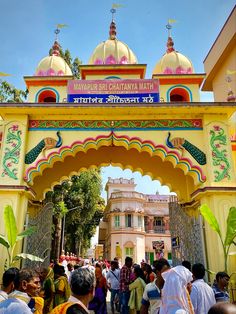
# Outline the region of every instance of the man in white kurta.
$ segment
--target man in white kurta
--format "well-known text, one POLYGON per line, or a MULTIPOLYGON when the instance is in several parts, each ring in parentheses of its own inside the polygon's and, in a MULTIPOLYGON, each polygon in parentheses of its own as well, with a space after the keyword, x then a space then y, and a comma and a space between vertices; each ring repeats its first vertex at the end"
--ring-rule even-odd
POLYGON ((205 275, 205 270, 204 265, 200 264, 202 263, 198 263, 193 265, 192 269, 193 277, 194 280, 192 284, 192 288, 190 296, 194 309, 194 313, 197 314, 208 313, 208 310, 216 303, 213 290, 203 279, 205 275))

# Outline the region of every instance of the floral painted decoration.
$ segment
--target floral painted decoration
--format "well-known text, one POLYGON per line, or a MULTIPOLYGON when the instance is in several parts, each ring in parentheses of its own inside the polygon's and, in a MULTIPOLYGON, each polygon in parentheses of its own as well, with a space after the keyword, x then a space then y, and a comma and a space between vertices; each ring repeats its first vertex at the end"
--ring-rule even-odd
POLYGON ((227 151, 225 148, 226 144, 227 145, 225 132, 220 126, 216 125, 214 125, 212 130, 210 130, 210 143, 212 150, 212 155, 213 165, 217 168, 214 172, 215 176, 214 181, 217 182, 221 181, 226 178, 226 179, 230 180, 230 176, 229 172, 230 168, 230 164, 227 157, 228 157, 227 151))
POLYGON ((18 125, 12 125, 8 130, 8 131, 6 139, 6 145, 3 158, 3 170, 1 176, 3 177, 7 176, 13 179, 17 180, 17 169, 16 165, 19 164, 20 150, 22 142, 21 137, 22 131, 20 130, 18 125))

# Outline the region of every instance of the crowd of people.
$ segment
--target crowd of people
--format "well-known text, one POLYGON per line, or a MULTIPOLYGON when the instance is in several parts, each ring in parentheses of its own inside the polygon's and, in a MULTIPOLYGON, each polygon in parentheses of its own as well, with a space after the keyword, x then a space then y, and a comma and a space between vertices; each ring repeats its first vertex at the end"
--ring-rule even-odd
POLYGON ((153 262, 152 266, 143 261, 139 264, 134 264, 131 257, 126 257, 125 264, 121 267, 117 259, 110 262, 95 261, 92 265, 88 259, 77 264, 70 263, 64 264, 52 264, 47 268, 37 270, 10 268, 3 274, 2 283, 2 290, 0 290, 0 314, 86 314, 90 313, 101 314, 107 314, 107 294, 110 290, 110 310, 112 314, 118 313, 125 314, 230 314, 236 314, 236 305, 231 303, 227 289, 229 278, 228 274, 224 272, 218 272, 212 287, 204 281, 205 269, 203 265, 199 263, 195 264, 191 267, 190 263, 185 261, 180 265, 171 268, 168 261, 163 258, 153 262))

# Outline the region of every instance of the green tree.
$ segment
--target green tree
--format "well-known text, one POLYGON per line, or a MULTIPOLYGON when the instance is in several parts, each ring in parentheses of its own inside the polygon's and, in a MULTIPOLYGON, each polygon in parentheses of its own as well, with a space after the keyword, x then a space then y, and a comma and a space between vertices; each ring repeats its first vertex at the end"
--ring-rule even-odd
POLYGON ((212 229, 213 230, 219 235, 224 255, 224 264, 225 270, 227 273, 228 266, 227 262, 228 262, 229 251, 230 247, 232 244, 236 245, 235 241, 236 233, 236 207, 230 207, 227 219, 226 232, 224 239, 219 224, 215 216, 210 208, 205 204, 204 204, 199 207, 200 212, 203 217, 208 223, 212 229))
MULTIPOLYGON (((82 62, 77 56, 73 61, 73 59, 69 50, 67 48, 64 52, 60 46, 60 54, 61 56, 66 62, 71 69, 73 75, 75 79, 80 79, 80 66, 82 63, 82 62)), ((53 49, 51 48, 49 52, 49 55, 52 55, 53 49)))
POLYGON ((54 188, 53 192, 48 192, 46 195, 46 202, 52 202, 53 204, 53 225, 52 234, 51 257, 55 260, 59 258, 60 251, 61 245, 62 223, 62 219, 67 212, 67 208, 64 202, 64 196, 67 192, 63 184, 61 185, 56 185, 54 188))
POLYGON ((72 176, 71 180, 66 180, 60 185, 55 186, 53 191, 46 194, 46 202, 53 202, 53 215, 52 246, 51 257, 58 260, 60 252, 61 244, 65 242, 66 251, 73 252, 82 255, 90 246, 90 241, 96 230, 101 218, 102 218, 105 205, 104 199, 100 196, 102 187, 101 178, 99 171, 93 170, 83 171, 80 175, 72 176), (60 238, 64 231, 64 239, 60 238), (63 225, 63 221, 65 222, 65 226, 63 225))
POLYGON ((27 97, 28 93, 28 90, 24 91, 16 88, 12 85, 5 81, 0 80, 0 102, 17 103, 21 103, 25 101, 27 97))
POLYGON ((32 261, 38 261, 43 262, 43 259, 40 258, 36 256, 30 254, 22 253, 15 255, 14 254, 14 250, 17 243, 26 237, 29 236, 35 232, 37 230, 33 227, 31 227, 27 229, 20 233, 18 233, 15 216, 14 215, 12 207, 10 205, 6 205, 4 209, 4 224, 6 232, 6 236, 4 235, 0 235, 0 244, 4 246, 5 247, 7 251, 8 257, 5 262, 5 269, 6 269, 13 266, 15 262, 21 259, 29 259, 32 261))
POLYGON ((73 176, 71 179, 71 183, 69 191, 64 200, 68 209, 68 213, 66 217, 66 226, 65 228, 66 232, 65 236, 66 240, 66 251, 71 251, 81 255, 90 247, 90 241, 96 230, 96 226, 98 226, 105 207, 104 200, 100 197, 102 186, 100 173, 95 170, 89 170, 84 172, 83 172, 78 176, 73 176))

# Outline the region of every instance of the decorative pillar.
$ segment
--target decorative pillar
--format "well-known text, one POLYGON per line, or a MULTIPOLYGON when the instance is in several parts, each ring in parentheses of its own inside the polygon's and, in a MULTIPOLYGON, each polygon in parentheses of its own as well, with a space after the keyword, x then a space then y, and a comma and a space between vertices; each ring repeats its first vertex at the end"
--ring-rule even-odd
MULTIPOLYGON (((23 230, 28 204, 28 198, 34 196, 32 191, 25 183, 23 179, 24 173, 24 168, 25 148, 28 129, 28 115, 7 115, 2 122, 2 129, 3 131, 0 154, 0 217, 3 217, 3 212, 6 205, 11 205, 13 209, 16 218, 18 231, 19 233, 23 230)), ((5 234, 3 219, 0 219, 0 233, 5 234)), ((4 248, 0 245, 0 256, 4 258, 6 256, 4 248)), ((16 253, 21 252, 21 243, 15 249, 16 253)), ((0 272, 4 269, 0 269, 0 272)))
MULTIPOLYGON (((226 221, 230 207, 236 206, 236 174, 233 163, 232 149, 229 134, 228 117, 225 115, 205 115, 203 120, 205 148, 206 149, 207 163, 204 170, 207 179, 203 186, 192 193, 193 200, 199 201, 200 204, 207 204, 211 209, 219 222, 223 237, 225 237, 226 229, 226 221)), ((219 237, 209 226, 205 221, 204 226, 206 253, 208 264, 208 269, 215 272, 224 270, 224 259, 222 247, 219 237)), ((230 250, 234 250, 232 246, 230 250)))
POLYGON ((169 220, 170 222, 169 216, 164 216, 163 219, 165 231, 169 231, 170 230, 169 225, 169 220))
POLYGON ((148 231, 149 233, 153 233, 154 231, 154 226, 153 225, 154 221, 154 217, 153 216, 149 216, 148 219, 148 231))

